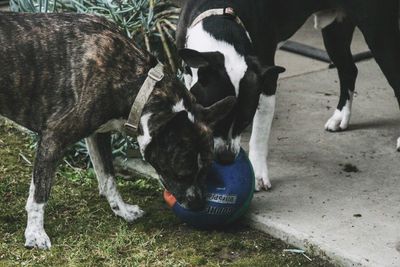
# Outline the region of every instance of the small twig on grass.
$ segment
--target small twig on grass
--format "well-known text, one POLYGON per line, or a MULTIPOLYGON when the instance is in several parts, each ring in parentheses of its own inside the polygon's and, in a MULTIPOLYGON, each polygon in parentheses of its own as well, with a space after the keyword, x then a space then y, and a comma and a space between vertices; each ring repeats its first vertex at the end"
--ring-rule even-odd
POLYGON ((64 160, 64 161, 66 164, 68 166, 77 173, 78 173, 80 174, 82 170, 82 169, 75 167, 65 159, 64 160))
POLYGON ((302 255, 310 261, 312 261, 312 259, 306 255, 304 250, 298 249, 284 249, 283 252, 287 252, 300 254, 302 255))
POLYGON ((32 166, 31 160, 30 162, 27 158, 28 157, 26 157, 21 153, 19 153, 19 156, 30 166, 32 166))
POLYGON ((310 261, 311 261, 313 260, 304 253, 301 254, 310 261))

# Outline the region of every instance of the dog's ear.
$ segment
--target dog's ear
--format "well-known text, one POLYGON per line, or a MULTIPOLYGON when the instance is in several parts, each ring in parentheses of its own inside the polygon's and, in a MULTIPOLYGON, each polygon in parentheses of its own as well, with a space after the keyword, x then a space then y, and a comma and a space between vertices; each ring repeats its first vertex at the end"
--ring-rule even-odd
POLYGON ((257 74, 258 78, 258 91, 269 95, 271 94, 275 94, 276 86, 279 74, 285 71, 285 68, 278 66, 262 66, 258 58, 253 56, 247 56, 245 59, 248 66, 248 70, 251 70, 257 74))
POLYGON ((236 103, 236 97, 234 96, 229 96, 219 101, 208 107, 204 107, 198 104, 196 104, 196 111, 198 116, 200 116, 200 120, 204 122, 209 126, 212 127, 219 121, 228 115, 236 103))
POLYGON ((176 118, 179 117, 187 117, 187 112, 185 111, 181 111, 179 112, 170 112, 163 114, 158 115, 160 116, 155 116, 155 117, 152 121, 151 127, 150 130, 152 133, 156 133, 160 131, 160 129, 161 129, 171 121, 176 118))
POLYGON ((178 52, 179 55, 183 60, 189 67, 197 68, 204 67, 211 65, 224 63, 224 56, 222 53, 218 52, 201 52, 191 49, 183 48, 185 49, 180 49, 178 52))
POLYGON ((283 67, 279 66, 268 66, 263 69, 263 73, 262 75, 272 74, 276 74, 277 75, 286 71, 287 70, 283 67))
POLYGON ((261 71, 261 91, 269 95, 274 94, 275 94, 277 83, 278 78, 279 74, 284 72, 286 69, 282 67, 278 66, 269 66, 267 67, 263 67, 261 71))

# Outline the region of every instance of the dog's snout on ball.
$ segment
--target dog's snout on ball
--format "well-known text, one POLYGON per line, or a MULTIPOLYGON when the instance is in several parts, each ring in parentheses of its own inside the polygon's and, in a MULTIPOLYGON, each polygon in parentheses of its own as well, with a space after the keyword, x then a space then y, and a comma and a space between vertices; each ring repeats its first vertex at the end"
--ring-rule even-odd
POLYGON ((232 164, 237 156, 235 152, 228 149, 225 149, 220 151, 215 155, 215 159, 218 163, 226 165, 228 164, 232 164))
POLYGON ((186 190, 186 194, 187 208, 191 209, 189 210, 197 211, 203 209, 206 203, 205 195, 200 188, 197 188, 193 186, 192 186, 186 190))

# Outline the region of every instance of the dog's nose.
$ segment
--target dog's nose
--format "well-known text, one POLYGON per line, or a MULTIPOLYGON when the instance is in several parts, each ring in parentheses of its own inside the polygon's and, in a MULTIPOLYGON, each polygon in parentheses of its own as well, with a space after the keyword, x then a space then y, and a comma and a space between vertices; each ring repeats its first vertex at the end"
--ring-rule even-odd
POLYGON ((206 201, 205 197, 203 197, 203 194, 200 189, 192 187, 193 188, 188 189, 186 196, 186 197, 188 208, 194 211, 198 211, 204 208, 206 201))
POLYGON ((224 150, 217 153, 216 152, 215 159, 218 163, 227 165, 228 164, 232 164, 234 161, 236 157, 236 154, 233 152, 229 150, 224 150))

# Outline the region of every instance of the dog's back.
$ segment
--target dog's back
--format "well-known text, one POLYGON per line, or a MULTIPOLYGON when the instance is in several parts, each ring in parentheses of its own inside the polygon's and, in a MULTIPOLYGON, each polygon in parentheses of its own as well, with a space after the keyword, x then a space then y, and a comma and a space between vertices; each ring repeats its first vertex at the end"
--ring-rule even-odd
POLYGON ((89 94, 93 96, 108 94, 105 90, 111 90, 111 85, 116 86, 122 80, 129 80, 130 73, 134 73, 145 57, 120 31, 115 25, 101 17, 75 14, 34 14, 0 13, 0 114, 5 116, 30 129, 39 132, 48 119, 54 115, 61 116, 77 106, 82 94, 89 94), (96 82, 100 86, 92 86, 96 82))

